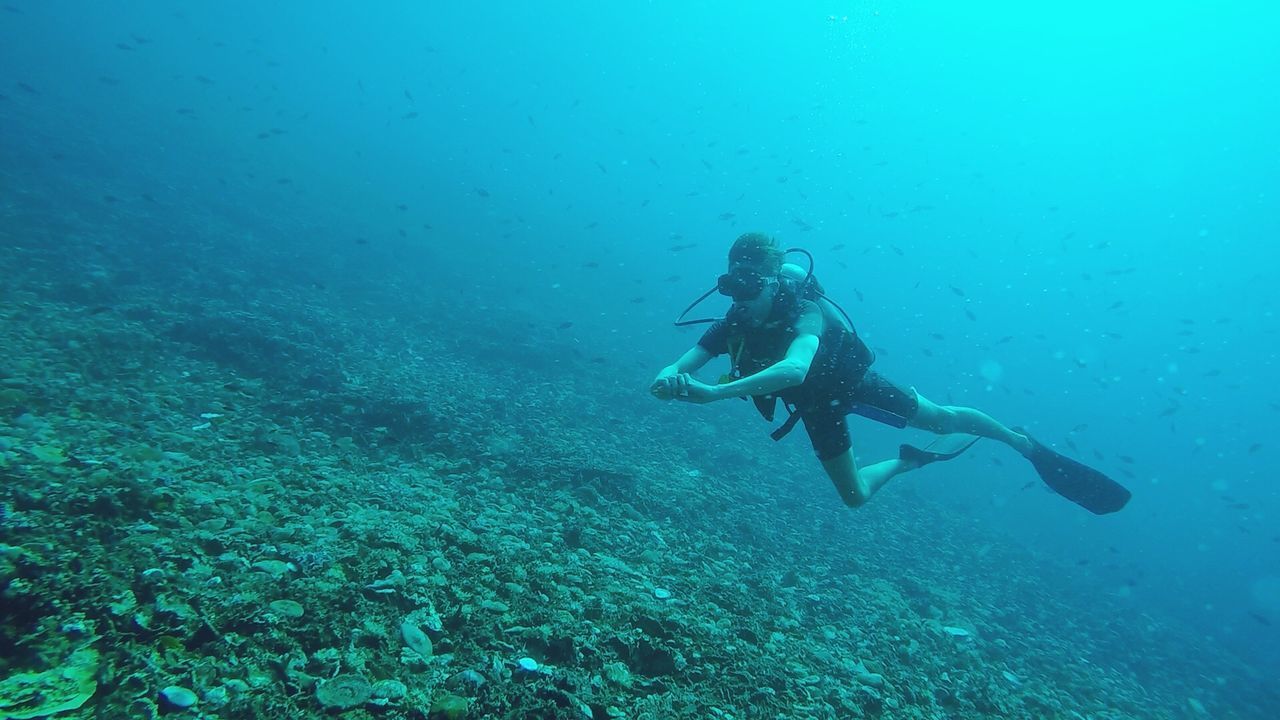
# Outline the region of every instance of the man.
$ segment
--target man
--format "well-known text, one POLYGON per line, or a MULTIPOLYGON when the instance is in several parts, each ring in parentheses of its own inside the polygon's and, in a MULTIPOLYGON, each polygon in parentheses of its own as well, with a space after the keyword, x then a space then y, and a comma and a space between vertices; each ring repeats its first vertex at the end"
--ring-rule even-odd
POLYGON ((772 238, 756 232, 740 236, 730 250, 728 273, 720 278, 717 289, 735 301, 726 318, 717 320, 692 349, 661 371, 651 385, 651 393, 660 399, 702 403, 751 396, 768 420, 779 397, 801 418, 823 467, 848 507, 862 506, 893 477, 935 461, 956 457, 980 437, 1001 441, 1032 461, 1051 488, 1096 513, 1115 512, 1128 500, 1128 492, 1094 470, 1063 457, 978 410, 966 407, 937 405, 912 389, 903 389, 870 369, 874 356, 809 275, 795 265, 783 264, 783 251, 772 238), (854 461, 846 415, 856 412, 903 428, 907 425, 941 434, 964 434, 968 436, 942 438, 923 449, 902 445, 900 455, 859 469, 854 461), (720 354, 729 354, 733 369, 718 385, 708 385, 691 375, 720 354))

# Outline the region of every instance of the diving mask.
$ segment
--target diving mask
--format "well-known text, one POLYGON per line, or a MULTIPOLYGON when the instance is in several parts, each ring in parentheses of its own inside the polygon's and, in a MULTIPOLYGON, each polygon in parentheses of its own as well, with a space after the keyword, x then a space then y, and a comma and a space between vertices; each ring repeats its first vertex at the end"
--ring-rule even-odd
POLYGON ((766 283, 765 277, 751 269, 734 269, 718 278, 717 289, 720 294, 731 298, 736 302, 746 302, 756 299, 763 290, 766 283))

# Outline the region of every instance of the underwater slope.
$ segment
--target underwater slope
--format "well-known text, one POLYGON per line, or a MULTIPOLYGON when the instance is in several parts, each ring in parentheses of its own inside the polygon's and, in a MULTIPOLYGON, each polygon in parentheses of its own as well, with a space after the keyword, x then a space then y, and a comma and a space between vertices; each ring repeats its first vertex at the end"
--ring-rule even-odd
POLYGON ((0 499, 3 503, 0 630, 4 680, 0 716, 57 711, 67 716, 144 717, 191 703, 207 717, 324 717, 336 710, 387 717, 915 717, 1137 718, 1260 717, 1275 697, 1224 653, 1086 587, 1072 598, 1050 590, 1055 569, 993 537, 976 546, 974 529, 921 499, 850 516, 819 482, 780 489, 775 472, 755 461, 761 438, 727 436, 682 420, 680 448, 656 446, 650 439, 674 432, 642 396, 584 373, 568 383, 548 372, 565 354, 521 337, 518 318, 469 344, 453 341, 464 303, 423 293, 409 304, 396 286, 317 291, 276 271, 287 262, 214 218, 188 218, 190 264, 128 243, 159 231, 129 214, 74 217, 47 195, 5 198, 0 227, 0 499))

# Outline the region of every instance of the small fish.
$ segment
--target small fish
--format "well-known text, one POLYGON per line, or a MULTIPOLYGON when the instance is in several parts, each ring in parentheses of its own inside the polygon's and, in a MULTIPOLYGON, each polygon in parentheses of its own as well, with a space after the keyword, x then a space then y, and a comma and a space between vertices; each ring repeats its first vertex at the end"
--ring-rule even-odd
POLYGON ((929 357, 933 357, 934 353, 930 350, 926 348, 925 348, 920 351, 926 356, 929 357))
POLYGON ((899 256, 905 256, 905 252, 899 247, 894 245, 890 245, 890 247, 893 251, 895 253, 899 256))
POLYGON ((482 198, 489 198, 491 193, 484 188, 480 187, 476 187, 475 190, 476 194, 482 198))
POLYGON ((1132 464, 1136 461, 1131 456, 1125 455, 1118 455, 1118 458, 1123 462, 1127 464, 1132 464))
POLYGON ((406 87, 403 91, 404 96, 409 102, 413 103, 416 101, 410 91, 406 87))
POLYGON ((930 333, 930 337, 936 340, 941 341, 945 340, 945 336, 940 333, 934 332, 930 333))
POLYGON ((354 244, 364 246, 369 244, 369 242, 366 238, 360 237, 354 240, 354 244))
POLYGON ((634 297, 629 301, 633 304, 643 304, 646 300, 644 297, 640 296, 638 297, 634 297))
POLYGON ((98 77, 98 81, 103 84, 111 86, 115 86, 119 84, 119 80, 115 78, 108 76, 103 75, 98 77))
POLYGON ((1016 338, 1013 336, 1005 336, 998 340, 996 344, 1004 344, 1010 342, 1016 338))
POLYGON ((969 320, 974 321, 978 321, 976 316, 970 309, 965 309, 965 314, 969 320))
POLYGON ((855 296, 860 303, 864 300, 864 295, 859 289, 855 288, 854 291, 855 296))
POLYGON ((842 250, 846 248, 846 244, 842 243, 838 243, 830 248, 830 251, 835 252, 842 250))
POLYGON ((674 252, 678 252, 696 247, 696 244, 692 243, 685 244, 680 244, 674 245, 668 248, 669 251, 674 252))
POLYGON ((411 111, 401 116, 401 120, 412 120, 418 118, 420 114, 416 111, 411 111))
POLYGON ((589 261, 584 263, 583 267, 590 269, 595 269, 599 268, 599 263, 595 261, 589 261))
POLYGON ((565 330, 573 327, 574 323, 571 321, 565 321, 560 323, 557 327, 558 330, 565 330))
POLYGON ((598 169, 604 174, 609 174, 607 169, 601 162, 596 162, 595 164, 598 169))
POLYGON ((33 95, 40 95, 39 91, 32 86, 24 82, 19 81, 16 84, 17 87, 27 93, 33 95))
POLYGON ((594 221, 589 223, 584 226, 584 230, 589 230, 597 228, 599 225, 599 221, 594 221))
POLYGON ((196 75, 195 79, 202 84, 207 85, 214 85, 215 81, 211 79, 206 76, 200 75, 196 75))
POLYGON ((1253 611, 1249 611, 1248 614, 1251 617, 1256 621, 1261 624, 1268 627, 1272 626, 1272 622, 1267 617, 1253 611))
POLYGON ((648 159, 649 163, 654 167, 658 169, 662 169, 659 164, 651 155, 648 159))
POLYGON ((1263 447, 1261 443, 1253 443, 1248 449, 1248 454, 1254 454, 1260 450, 1263 447))
POLYGON ((677 282, 681 279, 681 275, 672 275, 664 279, 665 282, 672 283, 677 282))
POLYGON ((949 286, 952 292, 956 295, 960 297, 965 297, 965 292, 961 288, 954 286, 949 286))
POLYGON ((116 48, 123 51, 134 51, 135 49, 134 47, 126 43, 121 42, 114 44, 116 48))
POLYGON ((719 215, 718 219, 722 221, 733 220, 736 216, 736 214, 732 212, 724 212, 719 215))
POLYGON ((1125 305, 1125 301, 1116 301, 1109 305, 1108 310, 1115 310, 1120 308, 1125 305))

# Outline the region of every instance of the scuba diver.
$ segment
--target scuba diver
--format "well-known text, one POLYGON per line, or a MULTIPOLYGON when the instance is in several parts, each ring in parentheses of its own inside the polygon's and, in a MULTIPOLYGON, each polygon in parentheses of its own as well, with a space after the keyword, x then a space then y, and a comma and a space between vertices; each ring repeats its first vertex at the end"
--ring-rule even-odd
POLYGON ((1118 511, 1129 500, 1130 492, 1101 473, 1049 449, 1018 428, 1013 430, 976 408, 937 405, 911 388, 902 388, 873 370, 874 354, 859 337, 845 311, 826 296, 813 274, 813 257, 800 248, 782 250, 772 237, 759 233, 742 234, 729 250, 727 274, 679 315, 676 326, 712 323, 699 341, 672 364, 661 370, 649 390, 658 399, 702 403, 750 396, 765 419, 772 421, 780 398, 790 416, 771 436, 777 441, 802 421, 820 462, 847 506, 861 507, 894 476, 929 464, 955 458, 983 437, 1003 442, 1031 461, 1049 488, 1098 515, 1118 511), (859 468, 854 459, 847 417, 855 413, 898 428, 915 427, 941 435, 923 448, 901 444, 899 456, 859 468), (684 321, 685 315, 716 291, 734 300, 726 317, 684 321), (715 386, 700 381, 691 374, 722 353, 729 356, 731 369, 715 386), (809 270, 783 261, 789 252, 808 255, 809 270))

